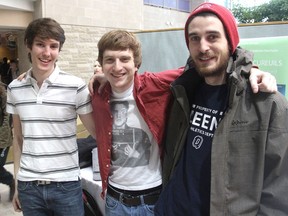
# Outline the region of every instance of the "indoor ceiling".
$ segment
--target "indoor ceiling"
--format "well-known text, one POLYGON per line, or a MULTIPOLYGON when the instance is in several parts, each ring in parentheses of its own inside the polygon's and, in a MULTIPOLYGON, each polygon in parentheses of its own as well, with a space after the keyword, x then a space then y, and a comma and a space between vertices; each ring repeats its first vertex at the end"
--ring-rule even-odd
MULTIPOLYGON (((33 3, 38 0, 0 0, 0 10, 11 10, 22 11, 26 11, 30 12, 34 11, 34 7, 33 3)), ((12 29, 1 28, 0 26, 0 40, 4 35, 13 33, 14 32, 10 30, 12 29)))
POLYGON ((38 0, 1 0, 0 3, 0 9, 11 10, 28 11, 34 11, 33 1, 34 2, 38 0))

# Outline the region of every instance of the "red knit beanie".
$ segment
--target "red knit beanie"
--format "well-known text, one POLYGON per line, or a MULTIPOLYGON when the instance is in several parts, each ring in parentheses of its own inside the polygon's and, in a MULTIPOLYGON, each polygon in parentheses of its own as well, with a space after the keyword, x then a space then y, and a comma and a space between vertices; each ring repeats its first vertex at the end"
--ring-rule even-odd
POLYGON ((236 22, 234 17, 232 13, 226 8, 222 6, 212 3, 202 3, 202 4, 198 6, 195 10, 192 11, 187 20, 185 26, 185 37, 187 46, 189 49, 188 29, 188 25, 190 24, 192 17, 193 17, 198 14, 205 12, 207 12, 215 14, 221 21, 227 34, 228 39, 231 49, 232 54, 234 53, 239 43, 239 36, 236 22))

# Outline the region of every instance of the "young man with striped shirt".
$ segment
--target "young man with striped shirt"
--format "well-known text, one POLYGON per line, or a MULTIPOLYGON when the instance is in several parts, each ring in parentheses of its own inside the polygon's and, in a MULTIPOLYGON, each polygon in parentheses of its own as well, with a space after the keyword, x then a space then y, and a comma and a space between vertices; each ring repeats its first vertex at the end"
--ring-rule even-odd
POLYGON ((48 18, 41 18, 31 22, 25 32, 24 42, 28 50, 28 56, 32 66, 22 81, 14 80, 8 88, 7 111, 13 115, 14 137, 13 143, 14 155, 14 171, 17 178, 17 188, 13 200, 14 211, 23 211, 24 216, 36 215, 40 216, 48 215, 79 216, 84 214, 81 185, 79 178, 80 172, 78 160, 78 150, 76 140, 77 118, 78 114, 86 129, 95 138, 95 131, 88 89, 84 81, 61 70, 56 64, 61 49, 65 41, 64 31, 55 20, 48 18))

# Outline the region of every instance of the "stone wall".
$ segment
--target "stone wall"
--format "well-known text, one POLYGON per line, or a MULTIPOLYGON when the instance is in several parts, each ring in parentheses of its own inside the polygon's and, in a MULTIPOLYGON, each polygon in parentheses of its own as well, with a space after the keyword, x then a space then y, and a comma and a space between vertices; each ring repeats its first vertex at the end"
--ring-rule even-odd
POLYGON ((65 71, 80 77, 88 82, 93 73, 93 65, 98 56, 97 44, 99 40, 104 33, 110 29, 104 28, 90 27, 84 26, 80 26, 62 25, 63 29, 65 30, 66 40, 62 49, 58 63, 61 69, 65 71))

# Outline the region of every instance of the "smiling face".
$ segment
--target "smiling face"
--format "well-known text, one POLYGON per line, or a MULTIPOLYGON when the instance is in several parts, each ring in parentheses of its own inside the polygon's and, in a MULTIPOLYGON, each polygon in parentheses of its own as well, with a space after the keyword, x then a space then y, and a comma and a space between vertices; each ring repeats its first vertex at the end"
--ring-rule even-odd
POLYGON ((40 74, 50 74, 54 71, 55 64, 58 58, 60 50, 60 42, 54 39, 40 39, 39 37, 35 37, 31 49, 29 47, 28 50, 31 55, 31 58, 33 71, 33 75, 40 74))
POLYGON ((134 75, 138 70, 138 69, 135 65, 134 60, 133 53, 130 49, 122 50, 110 50, 108 49, 104 51, 103 55, 102 70, 105 75, 111 86, 112 90, 118 93, 121 93, 129 89, 133 83, 134 79, 134 75))
POLYGON ((230 54, 229 53, 229 45, 224 29, 223 25, 219 19, 215 16, 211 15, 209 16, 197 16, 193 18, 188 27, 189 49, 191 57, 194 63, 196 69, 200 76, 203 76, 206 82, 211 85, 219 85, 225 83, 225 73, 227 66, 230 54))

